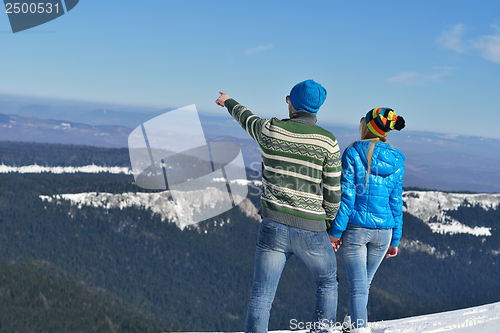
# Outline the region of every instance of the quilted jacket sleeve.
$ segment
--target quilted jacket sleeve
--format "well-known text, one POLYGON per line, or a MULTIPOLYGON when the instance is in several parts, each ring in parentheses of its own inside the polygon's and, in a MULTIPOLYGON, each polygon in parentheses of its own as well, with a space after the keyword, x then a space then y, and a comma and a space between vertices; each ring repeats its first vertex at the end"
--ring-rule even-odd
POLYGON ((402 227, 403 225, 402 212, 403 203, 402 196, 404 169, 404 164, 402 164, 400 168, 399 167, 395 173, 396 179, 397 180, 396 185, 390 195, 389 199, 389 203, 391 210, 393 216, 395 221, 395 226, 393 229, 392 235, 391 246, 399 246, 399 241, 402 235, 402 227))
POLYGON ((341 180, 342 188, 341 202, 339 210, 336 216, 332 228, 327 232, 333 237, 340 238, 344 230, 346 230, 349 219, 353 210, 356 198, 355 183, 355 168, 352 154, 355 152, 355 148, 348 147, 344 152, 342 159, 342 176, 341 180))

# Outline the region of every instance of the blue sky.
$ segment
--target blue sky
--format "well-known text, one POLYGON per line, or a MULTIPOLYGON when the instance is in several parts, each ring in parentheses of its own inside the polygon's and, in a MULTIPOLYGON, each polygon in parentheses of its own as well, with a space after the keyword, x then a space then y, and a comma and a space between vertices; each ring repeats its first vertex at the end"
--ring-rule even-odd
POLYGON ((367 1, 171 1, 163 0, 139 1, 81 1, 72 11, 53 21, 23 32, 12 34, 6 13, 0 14, 0 94, 19 95, 163 108, 176 108, 196 103, 198 110, 219 115, 226 112, 214 103, 220 89, 262 117, 287 117, 285 98, 294 84, 312 78, 327 88, 328 97, 318 116, 321 121, 337 124, 357 125, 361 116, 373 107, 389 106, 405 117, 408 128, 414 130, 500 138, 497 128, 500 121, 500 2, 496 0, 468 1, 397 1, 393 0, 367 1))

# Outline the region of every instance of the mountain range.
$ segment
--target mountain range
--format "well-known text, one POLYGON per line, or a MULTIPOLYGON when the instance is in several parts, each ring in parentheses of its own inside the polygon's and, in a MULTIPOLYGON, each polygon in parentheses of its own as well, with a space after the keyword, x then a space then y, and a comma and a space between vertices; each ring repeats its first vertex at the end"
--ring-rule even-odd
MULTIPOLYGON (((204 331, 241 331, 252 278, 255 239, 259 227, 260 149, 229 116, 198 113, 207 141, 239 144, 247 169, 247 179, 234 180, 232 186, 248 187, 248 198, 235 208, 201 223, 191 224, 178 220, 171 210, 183 196, 172 197, 167 191, 143 190, 134 183, 127 146, 128 136, 135 127, 167 110, 120 109, 87 104, 68 107, 57 102, 27 104, 0 101, 0 237, 3 241, 0 256, 0 327, 4 331, 26 331, 55 332, 99 330, 113 332, 204 331)), ((370 321, 389 320, 464 308, 500 301, 498 289, 500 257, 499 207, 500 178, 497 173, 500 140, 412 131, 411 127, 390 134, 390 142, 405 154, 404 228, 398 257, 383 262, 372 285, 369 306, 370 321)), ((292 257, 285 268, 272 310, 270 329, 289 329, 291 318, 308 321, 313 307, 314 285, 307 270, 300 260, 292 257)), ((358 138, 357 128, 317 122, 336 136, 342 149, 358 138)), ((348 292, 342 258, 337 255, 339 271, 339 319, 347 312, 348 292)), ((200 196, 186 192, 191 211, 202 209, 209 201, 197 201, 200 196)), ((218 194, 211 193, 212 202, 218 198, 218 194)))
MULTIPOLYGON (((0 94, 0 140, 70 144, 112 148, 127 147, 129 135, 135 127, 176 107, 164 108, 128 106, 105 103, 74 101, 0 94)), ((408 119, 407 127, 400 132, 394 131, 388 136, 391 144, 402 151, 406 157, 405 186, 448 191, 500 192, 500 178, 497 173, 497 166, 500 161, 500 140, 491 138, 464 136, 430 132, 414 131, 411 127, 411 119, 408 119)), ((198 112, 207 141, 225 141, 240 144, 247 168, 260 169, 260 149, 229 115, 202 112, 198 112)), ((317 124, 331 131, 337 137, 341 150, 360 137, 356 127, 323 122, 320 115, 317 124)))
MULTIPOLYGON (((0 154, 3 165, 0 170, 0 267, 5 277, 0 288, 0 304, 6 304, 4 311, 0 311, 0 324, 9 331, 68 331, 57 327, 56 322, 88 332, 101 327, 103 331, 158 332, 158 326, 170 331, 241 331, 251 286, 255 245, 260 219, 256 214, 259 204, 259 172, 247 168, 247 180, 234 181, 239 186, 248 186, 249 194, 242 204, 218 216, 196 224, 182 225, 171 212, 171 206, 179 203, 165 191, 139 189, 131 175, 127 149, 40 143, 0 142, 0 154), (22 319, 34 311, 38 314, 28 321, 22 319), (133 322, 126 320, 132 312, 136 316, 133 322), (18 278, 35 274, 38 279, 18 278)), ((405 188, 403 236, 398 256, 383 262, 372 284, 368 308, 370 321, 384 321, 458 309, 500 301, 498 286, 500 258, 499 195, 491 193, 457 193, 405 188)), ((285 268, 271 312, 270 329, 290 329, 290 320, 309 321, 314 302, 314 284, 307 269, 301 261, 292 257, 285 268)), ((339 296, 338 319, 348 311, 348 290, 342 257, 337 255, 339 274, 339 296)), ((195 201, 199 198, 186 191, 193 209, 203 209, 210 201, 195 201)))

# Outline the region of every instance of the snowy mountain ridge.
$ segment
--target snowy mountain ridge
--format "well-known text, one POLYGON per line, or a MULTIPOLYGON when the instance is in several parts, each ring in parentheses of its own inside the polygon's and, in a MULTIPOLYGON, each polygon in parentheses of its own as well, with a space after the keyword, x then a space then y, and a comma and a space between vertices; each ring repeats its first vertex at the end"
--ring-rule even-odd
MULTIPOLYGON (((449 193, 434 191, 403 191, 404 211, 422 220, 433 232, 443 234, 452 234, 463 233, 478 236, 491 236, 491 228, 478 226, 472 227, 467 226, 463 221, 458 221, 446 214, 461 207, 480 207, 485 210, 497 209, 500 204, 500 194, 471 194, 449 193)), ((41 199, 48 202, 66 200, 80 208, 84 205, 109 209, 114 208, 136 207, 144 209, 151 209, 153 213, 161 215, 162 220, 174 222, 182 229, 190 223, 179 224, 172 212, 175 205, 187 206, 192 211, 214 204, 223 199, 225 194, 212 187, 207 194, 201 195, 202 191, 196 191, 182 192, 174 201, 168 191, 153 193, 124 193, 120 194, 91 192, 87 193, 61 194, 50 196, 40 195, 41 199)), ((230 182, 242 186, 251 186, 257 188, 261 185, 261 181, 251 181, 239 179, 230 182)), ((248 201, 240 207, 249 216, 256 216, 257 208, 248 201)), ((214 179, 215 182, 219 182, 223 179, 214 179)))
POLYGON ((23 174, 32 173, 36 174, 41 173, 49 173, 58 174, 71 173, 69 174, 78 173, 103 173, 107 172, 113 174, 124 174, 131 175, 132 171, 129 167, 117 167, 119 166, 110 167, 98 166, 93 164, 89 165, 76 167, 70 166, 66 167, 58 166, 42 166, 37 164, 18 167, 16 166, 8 166, 4 164, 0 164, 0 173, 19 173, 23 174))
MULTIPOLYGON (((195 223, 188 216, 193 216, 194 212, 203 209, 216 206, 218 202, 222 202, 227 199, 227 194, 216 188, 208 188, 204 190, 182 192, 178 191, 173 199, 170 191, 166 191, 151 193, 132 192, 119 194, 90 192, 85 193, 67 194, 57 194, 52 196, 40 195, 40 199, 49 203, 54 202, 58 204, 63 200, 69 201, 73 205, 80 209, 84 206, 109 209, 116 208, 123 209, 129 207, 134 207, 147 210, 150 209, 152 213, 160 216, 162 221, 174 222, 182 231, 187 226, 195 223), (181 211, 189 218, 179 219, 175 213, 181 211)), ((257 218, 257 208, 248 200, 243 200, 238 207, 248 215, 257 218)), ((230 221, 222 221, 221 226, 225 223, 230 221)))
POLYGON ((448 193, 436 191, 404 191, 403 196, 404 206, 402 210, 420 219, 428 225, 434 233, 449 234, 465 233, 477 236, 491 236, 491 228, 485 227, 477 227, 472 228, 450 217, 447 212, 455 210, 461 207, 480 207, 486 211, 492 209, 496 210, 500 203, 500 194, 486 194, 488 193, 476 194, 448 193))
MULTIPOLYGON (((482 193, 476 194, 454 193, 449 193, 437 191, 404 191, 403 196, 404 206, 403 210, 425 222, 433 232, 444 234, 454 234, 461 233, 470 234, 476 236, 491 236, 490 228, 477 226, 473 228, 465 225, 449 216, 447 212, 455 210, 461 207, 474 207, 478 206, 486 210, 497 209, 500 202, 500 194, 482 193)), ((128 175, 132 174, 132 169, 125 167, 106 167, 94 165, 90 165, 75 167, 65 167, 57 166, 51 167, 36 165, 37 164, 18 167, 2 165, 0 167, 0 173, 52 173, 56 174, 69 173, 99 173, 106 172, 114 174, 124 174, 128 175)), ((94 206, 101 200, 108 200, 111 195, 107 196, 103 194, 98 198, 89 199, 93 196, 81 194, 78 196, 72 196, 70 201, 74 202, 78 201, 77 197, 81 199, 82 203, 90 200, 94 206)), ((236 184, 242 186, 249 185, 256 188, 261 187, 261 182, 256 180, 250 181, 243 179, 231 180, 231 184, 236 184)), ((106 207, 124 207, 123 203, 116 206, 111 202, 121 202, 122 198, 115 200, 111 200, 106 207)), ((128 199, 124 202, 145 202, 143 199, 135 200, 128 199)), ((224 179, 215 178, 211 181, 223 183, 224 179)), ((151 204, 139 205, 150 208, 151 204)), ((162 211, 162 208, 155 207, 156 211, 162 211)), ((168 216, 164 214, 161 214, 163 219, 168 216)))
MULTIPOLYGON (((449 193, 437 191, 404 191, 403 196, 404 206, 403 211, 420 219, 429 226, 433 232, 443 234, 470 234, 476 236, 491 236, 491 228, 478 226, 472 227, 466 225, 462 221, 458 221, 449 216, 448 212, 456 210, 461 207, 480 207, 486 211, 492 209, 496 210, 500 204, 500 194, 482 193, 477 194, 465 193, 449 193)), ((95 193, 61 194, 52 198, 58 200, 64 199, 79 206, 84 205, 109 208, 121 208, 135 206, 150 209, 155 213, 159 213, 164 220, 174 221, 175 217, 169 211, 171 205, 180 204, 170 200, 159 199, 170 197, 168 193, 153 193, 132 193, 115 194, 107 193, 95 193)), ((127 167, 108 167, 93 165, 74 167, 49 166, 31 165, 18 167, 1 164, 0 173, 52 173, 56 174, 71 173, 106 173, 131 175, 132 171, 127 167)), ((261 187, 261 182, 257 180, 235 179, 230 183, 242 186, 250 186, 257 189, 261 187)), ((200 202, 194 202, 190 210, 199 209, 200 202)), ((221 194, 216 191, 212 193, 216 203, 221 194)), ((213 182, 224 182, 224 179, 213 178, 213 182)), ((178 224, 181 229, 187 224, 178 224)), ((48 197, 40 196, 44 200, 48 200, 48 197)))

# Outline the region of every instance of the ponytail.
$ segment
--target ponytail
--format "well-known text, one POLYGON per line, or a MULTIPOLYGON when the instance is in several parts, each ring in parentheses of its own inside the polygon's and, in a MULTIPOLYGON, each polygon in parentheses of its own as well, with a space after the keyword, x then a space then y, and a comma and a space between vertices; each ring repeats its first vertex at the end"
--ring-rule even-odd
POLYGON ((387 143, 387 141, 386 137, 381 137, 377 136, 371 132, 368 128, 366 124, 365 117, 362 117, 360 123, 359 129, 361 136, 361 140, 368 141, 373 141, 370 147, 369 152, 367 156, 368 161, 365 188, 366 189, 368 185, 368 181, 370 173, 371 163, 373 152, 376 144, 380 141, 386 143, 387 143))
POLYGON ((369 140, 373 140, 372 144, 371 144, 367 158, 368 159, 367 172, 365 187, 365 189, 367 188, 368 184, 369 175, 370 175, 371 162, 374 149, 375 146, 378 141, 380 141, 381 140, 379 138, 371 139, 369 140))

